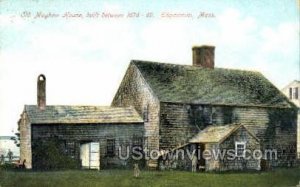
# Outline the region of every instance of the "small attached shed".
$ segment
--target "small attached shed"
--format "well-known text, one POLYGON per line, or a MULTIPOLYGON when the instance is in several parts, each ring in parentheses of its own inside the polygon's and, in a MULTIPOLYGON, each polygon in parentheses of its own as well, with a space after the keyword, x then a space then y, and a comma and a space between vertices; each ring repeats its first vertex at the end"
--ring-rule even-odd
POLYGON ((259 141, 244 125, 238 124, 233 124, 229 125, 219 126, 213 125, 209 126, 191 138, 187 144, 183 144, 172 150, 165 152, 161 155, 159 165, 161 170, 168 168, 173 169, 193 171, 215 171, 238 170, 260 170, 260 165, 262 154, 259 141))
POLYGON ((43 169, 79 167, 86 169, 95 169, 115 167, 130 167, 131 160, 120 159, 119 148, 131 148, 134 146, 143 146, 144 131, 144 124, 142 119, 133 107, 114 107, 90 106, 48 105, 41 109, 36 105, 25 105, 19 124, 20 134, 20 154, 22 162, 26 160, 26 168, 31 169, 43 169))
POLYGON ((198 168, 205 168, 206 171, 216 170, 220 171, 231 170, 260 170, 260 162, 262 155, 258 138, 253 135, 244 125, 238 124, 230 124, 232 125, 218 126, 213 125, 206 128, 200 132, 189 141, 189 143, 199 145, 194 147, 200 148, 202 157, 198 161, 198 168))

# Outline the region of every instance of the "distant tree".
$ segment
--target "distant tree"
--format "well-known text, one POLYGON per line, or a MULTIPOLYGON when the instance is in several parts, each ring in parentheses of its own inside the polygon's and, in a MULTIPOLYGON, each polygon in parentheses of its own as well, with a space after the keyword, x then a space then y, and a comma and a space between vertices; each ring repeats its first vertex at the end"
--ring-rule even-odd
MULTIPOLYGON (((17 147, 20 147, 20 128, 21 118, 18 122, 18 128, 16 133, 13 133, 16 135, 12 137, 11 136, 11 140, 13 140, 17 147)), ((13 132, 15 131, 11 131, 13 132)))
POLYGON ((12 137, 11 136, 11 140, 13 140, 17 147, 20 147, 20 133, 18 132, 14 134, 16 135, 12 137))

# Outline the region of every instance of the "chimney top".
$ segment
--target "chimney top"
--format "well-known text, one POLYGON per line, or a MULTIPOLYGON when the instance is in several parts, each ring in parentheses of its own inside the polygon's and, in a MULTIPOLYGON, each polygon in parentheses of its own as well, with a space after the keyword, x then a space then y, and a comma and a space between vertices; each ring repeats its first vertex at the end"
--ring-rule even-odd
POLYGON ((191 48, 193 49, 206 48, 215 48, 215 46, 211 45, 196 45, 191 48))
POLYGON ((214 69, 214 56, 215 46, 207 45, 202 45, 200 46, 196 46, 192 47, 193 59, 193 66, 198 66, 206 68, 214 69))

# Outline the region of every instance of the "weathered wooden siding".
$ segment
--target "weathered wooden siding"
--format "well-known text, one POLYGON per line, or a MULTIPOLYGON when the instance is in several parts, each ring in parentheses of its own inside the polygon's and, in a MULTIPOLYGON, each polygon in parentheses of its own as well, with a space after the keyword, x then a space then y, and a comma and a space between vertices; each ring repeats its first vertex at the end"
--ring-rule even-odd
POLYGON ((295 109, 277 108, 272 108, 240 107, 236 107, 233 111, 236 117, 236 121, 245 125, 253 134, 260 139, 262 150, 269 149, 276 149, 278 153, 278 159, 270 162, 271 166, 292 166, 295 164, 296 150, 297 137, 296 133, 297 125, 297 114, 295 109))
POLYGON ((176 169, 183 170, 192 171, 192 163, 193 157, 189 157, 188 150, 190 155, 194 153, 197 158, 197 170, 199 170, 199 166, 204 166, 205 171, 215 171, 238 170, 260 170, 260 165, 261 157, 253 157, 255 150, 260 151, 260 144, 258 140, 254 137, 243 127, 241 127, 233 133, 227 137, 224 137, 225 141, 208 143, 198 144, 191 143, 183 146, 177 149, 173 150, 173 156, 174 159, 168 159, 166 160, 161 157, 160 164, 160 169, 166 169, 168 165, 172 169, 176 169), (239 158, 235 156, 235 141, 241 142, 245 142, 247 151, 245 159, 240 157, 239 158), (178 154, 180 157, 174 157, 177 154, 176 151, 183 152, 184 157, 181 157, 182 154, 178 154))
POLYGON ((209 125, 214 124, 221 125, 233 123, 240 123, 246 126, 260 141, 262 149, 278 149, 280 155, 283 155, 276 161, 270 163, 274 166, 290 166, 294 164, 295 158, 297 135, 296 137, 297 126, 296 128, 297 111, 293 108, 289 109, 285 108, 257 107, 225 106, 199 105, 191 104, 169 103, 165 102, 161 103, 160 116, 160 147, 170 149, 174 148, 179 145, 187 142, 184 142, 197 133, 197 129, 201 130, 209 125))
MULTIPOLYGON (((239 158, 235 157, 234 159, 230 159, 230 155, 225 155, 224 159, 219 159, 218 166, 219 167, 215 169, 218 169, 222 171, 227 170, 256 170, 260 170, 260 161, 259 155, 254 151, 256 150, 260 150, 260 145, 258 141, 252 136, 248 133, 246 129, 242 127, 232 134, 223 142, 218 146, 219 150, 223 151, 224 150, 234 150, 235 152, 235 143, 236 141, 241 142, 245 142, 246 144, 246 150, 250 150, 246 153, 245 157, 250 159, 239 158), (252 155, 256 153, 256 157, 252 155)), ((211 167, 206 168, 209 170, 214 169, 211 167)))
POLYGON ((191 107, 190 105, 180 104, 165 103, 161 103, 160 116, 160 148, 163 149, 172 149, 179 146, 184 144, 198 132, 199 132, 199 130, 196 125, 193 124, 188 111, 189 111, 191 107))
MULTIPOLYGON (((202 152, 201 153, 200 146, 197 145, 199 144, 195 144, 191 143, 193 144, 187 144, 177 148, 173 150, 165 155, 161 156, 159 160, 159 169, 162 170, 181 170, 192 171, 192 165, 193 159, 200 160, 202 152)), ((200 162, 201 161, 197 161, 199 166, 200 162)))
POLYGON ((100 142, 100 158, 101 168, 112 167, 120 167, 128 165, 129 160, 125 161, 120 160, 118 156, 118 148, 121 146, 129 146, 131 150, 133 138, 143 138, 144 134, 143 124, 141 123, 139 124, 56 124, 44 125, 46 124, 38 125, 32 125, 32 143, 35 143, 36 141, 49 139, 56 138, 60 140, 65 141, 66 145, 66 152, 70 153, 69 157, 70 156, 79 160, 80 158, 80 143, 92 141, 93 142, 100 142), (113 157, 107 157, 106 152, 106 145, 107 139, 115 139, 115 151, 116 155, 113 157))
POLYGON ((31 169, 32 167, 32 161, 31 142, 31 126, 28 120, 27 114, 24 111, 21 115, 21 118, 18 125, 19 126, 20 136, 20 159, 22 163, 25 159, 26 161, 26 165, 25 165, 27 169, 31 169))
MULTIPOLYGON (((128 68, 124 78, 112 102, 112 106, 134 106, 138 113, 143 117, 145 112, 148 111, 147 119, 144 119, 145 137, 145 148, 152 150, 159 150, 159 108, 160 110, 159 101, 153 93, 150 88, 135 65, 131 64, 128 68)), ((148 165, 150 167, 157 167, 157 160, 149 160, 148 165)))

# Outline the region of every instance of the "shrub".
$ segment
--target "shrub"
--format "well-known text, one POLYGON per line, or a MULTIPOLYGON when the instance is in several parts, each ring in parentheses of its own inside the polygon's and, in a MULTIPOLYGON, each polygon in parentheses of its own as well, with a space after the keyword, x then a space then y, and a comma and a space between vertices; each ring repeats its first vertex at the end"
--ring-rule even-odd
POLYGON ((46 140, 44 140, 34 141, 32 151, 33 149, 33 168, 36 169, 47 170, 68 169, 75 169, 79 167, 79 164, 77 160, 66 154, 65 146, 65 142, 54 138, 46 140))

